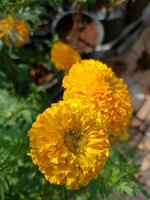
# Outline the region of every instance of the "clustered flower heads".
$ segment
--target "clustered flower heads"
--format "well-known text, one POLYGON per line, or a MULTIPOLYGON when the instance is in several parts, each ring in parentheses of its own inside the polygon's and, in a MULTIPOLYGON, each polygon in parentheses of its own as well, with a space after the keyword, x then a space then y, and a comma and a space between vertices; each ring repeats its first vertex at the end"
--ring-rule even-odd
POLYGON ((0 20, 0 38, 1 40, 4 39, 6 47, 10 45, 10 41, 13 41, 16 47, 19 47, 25 44, 29 39, 29 28, 27 24, 24 20, 16 20, 10 16, 5 18, 4 18, 0 20))
POLYGON ((101 112, 106 125, 106 130, 108 129, 109 132, 121 139, 125 139, 127 136, 127 129, 133 110, 130 97, 128 93, 127 85, 124 83, 123 79, 117 77, 111 69, 105 64, 99 61, 94 60, 90 59, 91 60, 83 60, 79 63, 73 65, 68 75, 64 76, 63 85, 66 89, 64 93, 64 99, 78 98, 83 100, 86 103, 93 104, 96 106, 96 110, 101 112))
POLYGON ((74 64, 80 61, 81 59, 80 54, 73 48, 69 45, 62 42, 58 42, 54 44, 51 50, 51 53, 50 54, 52 63, 54 64, 57 70, 69 70, 73 64, 74 64))
POLYGON ((73 65, 69 72, 69 74, 64 77, 63 85, 66 89, 64 93, 64 100, 58 103, 53 105, 42 113, 33 124, 29 132, 31 150, 30 155, 34 163, 39 166, 40 171, 44 174, 47 181, 59 185, 64 185, 69 189, 75 189, 87 185, 90 180, 95 178, 102 170, 109 153, 109 132, 120 138, 125 138, 124 133, 129 123, 132 112, 132 107, 126 84, 112 72, 113 71, 103 63, 98 61, 92 60, 83 60, 73 65))

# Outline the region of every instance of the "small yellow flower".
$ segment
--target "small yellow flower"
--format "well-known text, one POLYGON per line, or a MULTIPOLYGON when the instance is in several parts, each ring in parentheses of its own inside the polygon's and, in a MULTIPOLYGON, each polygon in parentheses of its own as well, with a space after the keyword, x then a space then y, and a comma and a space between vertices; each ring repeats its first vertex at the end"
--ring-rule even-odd
POLYGON ((54 184, 61 185, 65 185, 69 189, 78 189, 82 185, 86 185, 89 181, 97 176, 97 175, 103 168, 105 161, 109 154, 109 146, 108 135, 103 131, 100 123, 101 119, 100 113, 97 113, 92 105, 83 105, 80 100, 71 99, 73 100, 63 101, 53 105, 38 116, 36 122, 34 122, 30 131, 29 130, 30 144, 31 150, 30 155, 34 163, 39 166, 40 171, 44 174, 47 181, 54 184))
POLYGON ((15 40, 15 44, 18 48, 19 47, 25 44, 29 39, 29 28, 27 24, 24 20, 17 20, 15 23, 15 31, 19 36, 19 38, 16 37, 15 40))
POLYGON ((3 39, 4 38, 7 45, 9 42, 9 32, 13 32, 14 30, 13 26, 14 28, 14 21, 12 17, 6 17, 8 18, 4 18, 0 20, 0 39, 3 39))
POLYGON ((130 97, 128 93, 127 86, 122 79, 117 77, 111 69, 105 64, 101 62, 90 59, 91 60, 84 60, 79 63, 73 65, 68 75, 64 76, 63 86, 67 89, 64 93, 64 99, 77 98, 81 99, 88 103, 92 103, 95 105, 97 110, 101 112, 101 113, 104 118, 104 124, 106 124, 106 129, 109 128, 110 133, 122 139, 127 138, 127 132, 126 130, 130 120, 133 110, 130 97))
POLYGON ((19 47, 23 45, 28 41, 29 37, 29 30, 28 26, 26 22, 22 20, 16 20, 9 16, 9 17, 4 18, 0 20, 0 39, 5 39, 5 45, 8 46, 9 46, 10 42, 10 34, 12 34, 14 38, 14 43, 16 47, 19 47))
POLYGON ((80 54, 74 49, 70 46, 62 42, 57 42, 59 43, 54 44, 51 50, 51 60, 52 62, 58 70, 69 70, 73 64, 74 64, 80 61, 81 59, 80 54))

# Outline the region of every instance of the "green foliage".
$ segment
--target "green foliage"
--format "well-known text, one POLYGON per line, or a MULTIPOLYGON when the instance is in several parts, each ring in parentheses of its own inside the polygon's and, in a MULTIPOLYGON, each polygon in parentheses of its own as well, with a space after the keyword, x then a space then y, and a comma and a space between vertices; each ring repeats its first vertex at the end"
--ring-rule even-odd
POLYGON ((106 163, 105 169, 103 173, 98 177, 98 191, 101 197, 105 197, 106 194, 111 200, 111 199, 113 195, 120 196, 120 194, 127 194, 132 197, 136 197, 136 195, 140 192, 142 192, 146 197, 150 196, 144 191, 143 193, 143 187, 142 185, 136 177, 136 173, 137 174, 139 170, 139 166, 134 163, 133 159, 136 152, 134 149, 126 150, 122 150, 121 148, 117 148, 113 147, 111 151, 111 154, 106 163), (134 151, 134 156, 133 154, 134 151))
POLYGON ((60 7, 62 7, 64 3, 64 0, 49 0, 45 3, 51 6, 56 10, 60 7))
POLYGON ((28 148, 28 141, 27 132, 31 126, 32 122, 37 114, 42 108, 39 103, 40 97, 37 91, 28 95, 28 97, 24 99, 11 94, 7 90, 1 89, 0 92, 0 138, 1 138, 0 143, 0 184, 1 196, 3 200, 5 193, 7 199, 7 195, 11 196, 8 199, 20 199, 19 196, 23 194, 18 195, 18 197, 13 197, 13 194, 17 195, 18 191, 20 192, 25 189, 23 185, 25 181, 29 188, 30 183, 27 184, 26 180, 30 181, 31 177, 32 179, 31 173, 36 173, 36 169, 34 172, 34 168, 30 160, 27 156, 28 148), (30 173, 30 169, 32 167, 31 171, 30 173), (26 172, 26 177, 25 175, 26 172))
POLYGON ((75 0, 76 4, 80 6, 82 6, 88 9, 89 8, 94 5, 96 4, 96 0, 75 0))
POLYGON ((17 12, 22 8, 28 6, 29 6, 35 3, 39 3, 39 0, 1 0, 0 5, 0 12, 1 12, 6 15, 12 14, 16 14, 16 12, 17 12))

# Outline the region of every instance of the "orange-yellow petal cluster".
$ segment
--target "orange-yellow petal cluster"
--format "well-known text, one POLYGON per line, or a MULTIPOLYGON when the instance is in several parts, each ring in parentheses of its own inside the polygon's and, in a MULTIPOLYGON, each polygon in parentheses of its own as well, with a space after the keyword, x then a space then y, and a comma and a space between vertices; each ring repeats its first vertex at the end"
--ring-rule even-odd
POLYGON ((13 39, 13 41, 16 47, 19 47, 23 45, 28 41, 29 37, 29 28, 27 24, 24 20, 16 20, 9 16, 9 17, 4 18, 0 20, 0 39, 4 39, 5 41, 5 45, 8 46, 9 46, 11 40, 13 39))
POLYGON ((47 181, 59 185, 65 185, 69 189, 77 189, 80 185, 85 185, 92 179, 96 177, 98 173, 102 170, 106 159, 109 153, 109 146, 108 135, 102 130, 101 125, 101 118, 100 113, 96 112, 94 106, 88 104, 84 105, 80 100, 76 100, 72 99, 72 100, 63 101, 53 105, 38 116, 36 121, 34 122, 30 131, 29 130, 30 144, 31 150, 30 155, 34 163, 39 166, 40 171, 43 173, 47 181))
POLYGON ((128 136, 126 130, 130 120, 133 111, 130 96, 129 97, 127 86, 122 79, 117 77, 111 69, 105 64, 99 61, 94 60, 90 59, 91 60, 83 60, 79 63, 74 64, 69 72, 69 74, 64 77, 63 85, 66 89, 64 93, 64 99, 68 99, 75 98, 81 99, 88 103, 93 103, 96 107, 97 111, 100 111, 104 119, 106 126, 113 135, 118 136, 121 140, 128 136))
POLYGON ((25 44, 29 39, 29 28, 27 24, 24 20, 17 20, 15 23, 15 32, 18 34, 19 38, 16 37, 15 40, 15 44, 18 48, 19 47, 25 44))
POLYGON ((66 44, 62 42, 57 42, 59 43, 54 44, 51 50, 51 60, 52 62, 58 70, 69 70, 72 66, 72 65, 81 60, 80 54, 74 49, 69 45, 66 44))
POLYGON ((4 37, 6 44, 7 44, 9 40, 9 32, 13 32, 14 20, 13 21, 12 17, 6 17, 8 18, 4 18, 0 20, 0 39, 3 39, 4 37))

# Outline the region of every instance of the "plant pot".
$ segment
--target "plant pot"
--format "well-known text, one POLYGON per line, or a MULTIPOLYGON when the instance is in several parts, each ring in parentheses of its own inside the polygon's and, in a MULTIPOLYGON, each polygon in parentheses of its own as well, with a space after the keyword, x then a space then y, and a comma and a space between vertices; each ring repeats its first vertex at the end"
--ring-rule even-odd
POLYGON ((36 64, 31 70, 31 76, 33 81, 36 85, 41 86, 43 87, 43 91, 45 91, 46 92, 48 97, 49 97, 51 103, 53 103, 57 102, 61 99, 63 95, 64 89, 62 86, 62 81, 64 76, 63 71, 57 72, 55 72, 51 70, 49 70, 43 66, 43 64, 39 62, 40 63, 36 63, 36 64))
POLYGON ((103 43, 107 43, 111 41, 116 39, 121 33, 123 31, 125 19, 124 14, 125 16, 125 6, 127 5, 123 4, 121 5, 112 11, 110 12, 112 13, 107 14, 104 19, 101 20, 102 25, 103 24, 105 31, 105 36, 103 42, 103 43))
POLYGON ((101 22, 103 23, 105 30, 105 38, 104 36, 103 44, 104 44, 116 39, 121 33, 124 27, 124 17, 122 16, 118 17, 115 17, 111 19, 111 17, 109 20, 109 18, 102 21, 101 22))
MULTIPOLYGON (((75 46, 72 47, 76 48, 80 53, 89 53, 96 49, 102 42, 103 40, 104 34, 104 30, 102 24, 96 19, 91 15, 87 13, 83 13, 82 18, 82 23, 84 23, 82 30, 79 32, 79 36, 77 40, 75 42, 74 40, 75 46)), ((58 35, 60 39, 64 42, 69 43, 67 40, 67 36, 68 36, 72 28, 73 24, 72 18, 73 14, 74 13, 70 11, 68 12, 67 12, 59 14, 53 22, 52 27, 52 34, 53 36, 58 35)))
POLYGON ((46 91, 48 96, 49 96, 49 98, 51 102, 51 103, 55 103, 63 99, 64 88, 62 87, 62 83, 64 75, 63 71, 58 71, 60 72, 56 72, 54 76, 52 81, 48 83, 47 82, 44 86, 44 91, 46 91))

